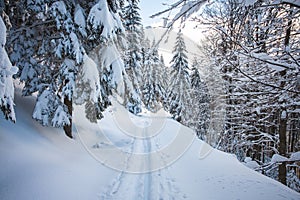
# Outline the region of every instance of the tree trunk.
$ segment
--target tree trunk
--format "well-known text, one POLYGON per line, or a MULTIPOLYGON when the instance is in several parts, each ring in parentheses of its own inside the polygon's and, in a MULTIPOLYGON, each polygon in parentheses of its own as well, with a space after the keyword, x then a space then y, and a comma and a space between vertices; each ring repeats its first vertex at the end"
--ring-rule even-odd
POLYGON ((72 100, 70 100, 67 98, 64 99, 64 104, 66 105, 68 109, 68 113, 70 114, 70 118, 69 119, 70 123, 69 125, 65 125, 63 128, 65 132, 65 133, 69 138, 73 138, 72 133, 72 100))
MULTIPOLYGON (((285 156, 286 156, 286 138, 287 120, 287 114, 286 110, 282 110, 281 112, 279 128, 279 151, 280 155, 285 156)), ((284 162, 279 165, 279 171, 278 178, 281 183, 285 185, 287 184, 286 181, 286 163, 284 162)))
MULTIPOLYGON (((286 157, 287 149, 287 114, 288 116, 287 111, 285 105, 285 101, 283 102, 284 108, 281 109, 280 117, 279 132, 279 154, 286 157)), ((286 164, 285 162, 279 165, 278 178, 279 180, 282 184, 287 185, 286 178, 287 172, 286 168, 286 164)), ((292 21, 290 18, 288 21, 286 33, 284 43, 285 48, 287 48, 289 45, 290 41, 291 29, 292 25, 292 21)), ((286 70, 282 71, 281 70, 280 74, 283 80, 286 75, 286 70)), ((282 80, 280 85, 283 89, 285 86, 286 82, 282 80)), ((289 13, 290 17, 292 15, 292 11, 290 11, 289 13)))

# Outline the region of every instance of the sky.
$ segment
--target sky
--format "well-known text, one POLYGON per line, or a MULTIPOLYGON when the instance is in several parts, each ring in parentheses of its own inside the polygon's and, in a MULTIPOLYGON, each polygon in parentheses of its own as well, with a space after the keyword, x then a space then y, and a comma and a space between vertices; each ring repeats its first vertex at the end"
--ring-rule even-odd
POLYGON ((144 26, 148 26, 159 21, 161 17, 156 17, 154 20, 148 17, 154 14, 167 8, 167 6, 164 6, 163 3, 167 3, 174 2, 171 0, 141 0, 139 4, 141 11, 142 23, 143 21, 144 26))
MULTIPOLYGON (((169 5, 177 1, 178 0, 140 0, 139 5, 140 10, 140 14, 142 18, 142 23, 144 27, 151 26, 153 27, 162 26, 163 24, 162 16, 154 17, 156 18, 152 19, 148 16, 150 16, 164 10, 168 8, 168 6, 167 5, 163 5, 163 3, 169 4, 169 5)), ((195 28, 196 24, 191 22, 187 22, 189 23, 186 23, 186 27, 183 31, 182 29, 184 35, 185 35, 194 41, 198 43, 202 37, 200 36, 202 35, 200 29, 196 30, 195 28)), ((174 31, 178 31, 177 30, 176 26, 174 30, 174 31)), ((175 14, 174 11, 173 14, 175 14)))

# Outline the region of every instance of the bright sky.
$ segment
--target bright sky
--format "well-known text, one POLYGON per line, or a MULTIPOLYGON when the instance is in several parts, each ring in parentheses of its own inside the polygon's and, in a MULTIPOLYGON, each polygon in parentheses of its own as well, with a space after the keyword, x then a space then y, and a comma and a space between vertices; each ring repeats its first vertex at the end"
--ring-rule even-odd
POLYGON ((174 0, 140 0, 139 6, 141 10, 141 12, 140 12, 144 26, 147 26, 152 24, 158 22, 161 17, 157 17, 153 19, 152 19, 148 17, 154 14, 167 8, 168 7, 161 4, 166 3, 171 4, 169 3, 174 2, 174 0))
MULTIPOLYGON (((156 17, 152 19, 148 17, 150 16, 164 10, 168 8, 168 6, 162 4, 164 3, 168 4, 169 5, 177 1, 178 0, 140 0, 139 6, 140 10, 140 14, 142 18, 142 23, 144 27, 151 26, 162 26, 163 24, 162 20, 162 16, 156 17)), ((198 43, 201 38, 201 34, 202 35, 200 31, 195 29, 194 28, 196 24, 191 22, 188 22, 185 29, 183 30, 183 34, 190 38, 194 41, 198 43)), ((175 31, 177 30, 175 26, 175 31)), ((174 14, 176 13, 171 13, 174 14)))

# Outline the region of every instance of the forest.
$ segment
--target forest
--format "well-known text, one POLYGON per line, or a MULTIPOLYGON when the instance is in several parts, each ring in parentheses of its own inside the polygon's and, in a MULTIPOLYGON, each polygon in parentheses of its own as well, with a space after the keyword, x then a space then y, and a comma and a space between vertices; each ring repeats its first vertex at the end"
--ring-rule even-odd
POLYGON ((162 109, 168 112, 173 119, 194 130, 197 137, 219 150, 236 155, 237 159, 254 170, 278 181, 300 193, 300 1, 293 0, 177 0, 167 5, 166 9, 159 10, 150 17, 165 19, 164 28, 166 36, 178 22, 181 30, 188 22, 196 23, 199 34, 204 36, 198 46, 201 55, 189 55, 182 31, 178 31, 170 63, 165 63, 163 55, 159 52, 159 41, 151 41, 146 37, 140 14, 139 0, 92 0, 88 1, 76 0, 0 0, 0 43, 0 105, 4 118, 18 124, 18 118, 14 110, 14 84, 22 85, 22 95, 37 97, 31 117, 44 126, 62 128, 68 137, 72 139, 73 109, 74 105, 84 105, 86 118, 95 123, 103 118, 103 113, 111 104, 111 97, 120 97, 125 108, 136 116, 144 109, 154 113, 162 109), (171 11, 176 14, 170 16, 171 11))

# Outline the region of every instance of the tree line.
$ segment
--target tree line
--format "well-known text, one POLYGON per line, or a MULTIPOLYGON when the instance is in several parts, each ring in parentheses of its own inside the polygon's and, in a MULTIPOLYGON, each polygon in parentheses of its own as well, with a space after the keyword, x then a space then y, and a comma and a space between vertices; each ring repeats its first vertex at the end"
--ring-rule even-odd
POLYGON ((41 0, 37 1, 19 0, 9 2, 1 0, 0 4, 2 16, 0 27, 1 34, 0 89, 0 107, 6 118, 15 121, 16 119, 13 107, 13 79, 19 79, 24 85, 22 92, 24 96, 38 95, 32 117, 45 126, 63 127, 67 136, 72 137, 72 112, 74 104, 85 105, 86 116, 90 121, 95 122, 103 117, 102 112, 111 104, 109 96, 116 94, 122 97, 124 106, 134 114, 141 112, 143 106, 154 113, 162 108, 168 111, 174 119, 194 129, 198 137, 219 149, 237 155, 238 159, 246 164, 255 163, 254 169, 281 182, 298 191, 300 190, 299 172, 300 92, 300 61, 299 4, 294 1, 251 1, 235 0, 193 1, 179 0, 155 16, 163 14, 178 7, 178 12, 165 26, 169 30, 177 19, 182 19, 183 23, 189 17, 196 13, 201 14, 193 18, 205 31, 206 38, 200 45, 203 56, 195 58, 193 63, 188 63, 188 55, 182 33, 178 32, 170 68, 165 66, 164 59, 158 53, 157 45, 146 38, 139 13, 138 0, 117 1, 113 0, 95 0, 91 1, 69 0, 41 0))
POLYGON ((137 114, 141 112, 143 106, 151 112, 157 112, 161 107, 170 112, 174 119, 194 128, 199 136, 204 134, 207 124, 201 121, 202 112, 198 112, 194 108, 195 116, 188 112, 192 102, 191 96, 202 98, 202 102, 194 101, 199 109, 203 109, 208 117, 207 101, 204 82, 200 78, 196 60, 191 71, 187 60, 186 49, 182 34, 178 32, 171 69, 165 65, 163 56, 159 55, 156 41, 150 41, 145 36, 144 30, 139 12, 138 0, 119 1, 111 0, 78 1, 72 0, 48 0, 32 1, 19 0, 11 2, 1 1, 3 39, 2 49, 9 56, 1 67, 5 87, 1 92, 1 107, 6 119, 16 120, 13 107, 13 86, 12 79, 18 79, 24 84, 22 95, 26 96, 37 95, 36 102, 32 116, 36 120, 45 126, 62 127, 68 137, 73 138, 72 129, 72 116, 73 106, 76 104, 85 106, 86 116, 91 122, 96 122, 103 117, 102 112, 111 104, 109 96, 115 94, 121 96, 123 100, 122 104, 132 113, 137 114), (13 66, 19 67, 12 73, 8 72, 13 66))

